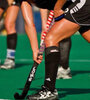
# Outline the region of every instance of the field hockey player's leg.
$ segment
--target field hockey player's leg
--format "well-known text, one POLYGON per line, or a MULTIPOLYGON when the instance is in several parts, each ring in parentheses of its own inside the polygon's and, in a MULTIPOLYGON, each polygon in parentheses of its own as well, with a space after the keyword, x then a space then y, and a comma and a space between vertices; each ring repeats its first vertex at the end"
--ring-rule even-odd
POLYGON ((15 67, 15 54, 17 42, 17 35, 15 27, 15 24, 17 16, 19 9, 19 7, 15 5, 11 5, 13 6, 10 6, 7 10, 5 21, 5 27, 6 29, 8 34, 7 35, 7 54, 6 59, 3 65, 0 66, 0 68, 5 69, 11 69, 15 67))
POLYGON ((56 80, 57 70, 59 63, 59 48, 55 46, 52 46, 45 49, 45 81, 43 86, 42 86, 40 91, 35 94, 27 96, 27 99, 30 100, 58 100, 58 93, 56 89, 55 88, 55 84, 56 80))
POLYGON ((69 58, 71 46, 71 38, 67 38, 63 40, 59 43, 60 57, 60 63, 58 67, 57 78, 58 79, 62 78, 63 79, 68 79, 72 78, 71 71, 69 65, 69 58))

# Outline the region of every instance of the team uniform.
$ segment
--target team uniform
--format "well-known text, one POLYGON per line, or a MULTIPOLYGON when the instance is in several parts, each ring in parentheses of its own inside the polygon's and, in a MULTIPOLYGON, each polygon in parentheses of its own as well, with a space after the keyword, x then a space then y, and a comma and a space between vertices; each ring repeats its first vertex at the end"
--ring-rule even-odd
MULTIPOLYGON (((65 11, 65 18, 82 26, 90 26, 90 0, 68 0, 66 1, 71 1, 72 2, 69 6, 65 11)), ((26 1, 37 6, 37 7, 50 10, 53 10, 56 2, 58 1, 56 0, 15 0, 15 2, 20 2, 21 4, 22 1, 26 1)))
MULTIPOLYGON (((34 3, 37 7, 50 10, 54 10, 53 9, 57 0, 33 0, 33 5, 34 3)), ((28 0, 28 1, 29 1, 30 0, 28 0)))
POLYGON ((66 9, 65 18, 71 21, 80 25, 81 27, 79 30, 80 34, 82 34, 88 30, 90 29, 90 0, 73 0, 75 1, 72 0, 72 5, 71 5, 66 9))
MULTIPOLYGON (((69 78, 67 79, 71 78, 70 68, 68 68, 69 64, 69 54, 71 46, 71 42, 70 38, 63 40, 59 43, 60 47, 60 53, 61 57, 60 58, 60 62, 63 62, 59 64, 61 65, 60 66, 62 66, 62 68, 66 69, 63 71, 67 73, 64 75, 64 78, 69 78), (64 57, 61 56, 64 54, 65 54, 67 55, 64 55, 64 57), (65 52, 67 51, 67 54, 65 52)), ((58 0, 32 0, 32 2, 31 2, 28 0, 26 0, 29 4, 33 4, 40 8, 51 10, 53 10, 56 2, 58 0)), ((71 0, 67 0, 70 2, 66 2, 66 3, 62 9, 65 10, 65 8, 66 8, 71 4, 71 0)), ((61 73, 61 69, 59 66, 60 69, 59 68, 59 73, 57 75, 57 79, 62 78, 63 78, 63 74, 62 77, 60 73, 61 73)), ((55 21, 57 21, 63 18, 64 16, 64 14, 63 14, 57 18, 55 18, 55 21)), ((24 0, 16 0, 14 1, 18 4, 19 3, 20 4, 24 1, 26 1, 24 0)))
MULTIPOLYGON (((30 96, 30 95, 26 98, 29 100, 44 100, 42 99, 47 100, 58 100, 58 93, 56 89, 54 88, 53 90, 52 86, 54 87, 55 82, 51 81, 53 82, 53 85, 52 84, 51 89, 48 88, 46 84, 48 83, 46 81, 43 87, 42 85, 42 88, 39 92, 35 94, 30 96)), ((35 5, 40 8, 51 10, 53 10, 54 7, 57 0, 34 0, 33 3, 35 5)), ((64 17, 64 13, 60 18, 59 16, 59 20, 63 18, 64 17)), ((47 75, 45 80, 49 81, 49 78, 47 78, 47 75)), ((56 18, 55 21, 58 21, 58 18, 56 18)), ((44 51, 46 51, 45 53, 47 56, 47 50, 44 51)), ((58 59, 59 61, 59 58, 57 58, 56 57, 56 62, 57 60, 58 59)), ((26 0, 31 4, 33 4, 29 2, 29 0, 26 0)), ((51 66, 52 68, 53 70, 53 65, 51 66)), ((53 75, 54 77, 57 75, 53 75)), ((55 72, 57 69, 56 67, 55 72)), ((46 60, 45 60, 46 62, 48 61, 46 60)), ((50 75, 52 73, 51 71, 50 75)), ((49 54, 49 51, 48 52, 49 54)))
MULTIPOLYGON (((71 5, 68 5, 69 6, 68 9, 66 5, 65 9, 66 7, 67 9, 66 10, 65 13, 66 11, 65 18, 66 18, 71 21, 84 26, 88 26, 89 25, 90 27, 90 13, 87 12, 90 12, 90 0, 69 0, 72 1, 71 5), (86 20, 87 19, 89 20, 86 20)), ((37 7, 45 9, 53 10, 54 7, 57 0, 44 0, 46 1, 42 0, 44 1, 40 0, 33 0, 33 5, 34 3, 37 7)), ((30 0, 26 0, 28 1, 30 0)))
MULTIPOLYGON (((69 66, 69 54, 71 46, 71 42, 70 38, 66 38, 68 39, 63 40, 59 43, 60 47, 59 45, 60 53, 60 65, 58 69, 57 78, 58 79, 63 78, 64 79, 68 79, 72 77, 71 74, 71 72, 69 66), (63 72, 65 73, 62 73, 63 72)), ((53 10, 56 2, 58 0, 33 0, 31 4, 33 3, 35 5, 40 8, 51 10, 53 10)), ((73 2, 70 0, 68 0, 65 4, 62 9, 65 10, 65 8, 66 8, 73 2)), ((64 18, 64 14, 62 14, 62 15, 56 18, 55 17, 55 21, 62 20, 60 19, 64 18)), ((30 4, 29 0, 28 1, 30 4)))
MULTIPOLYGON (((37 93, 33 95, 28 96, 28 99, 31 100, 56 100, 58 99, 57 96, 58 95, 56 91, 55 93, 55 80, 56 72, 57 72, 56 70, 59 63, 58 59, 59 59, 58 57, 59 51, 58 47, 52 46, 51 47, 47 47, 45 50, 45 68, 47 72, 46 73, 45 77, 44 88, 42 88, 42 90, 37 93), (51 51, 56 51, 52 53, 51 51), (51 69, 53 70, 50 70, 51 69)), ((72 2, 65 11, 65 18, 71 21, 80 25, 81 26, 89 26, 90 24, 90 0, 71 0, 72 2)), ((33 2, 31 2, 40 8, 44 8, 45 10, 45 8, 51 10, 52 8, 52 11, 57 0, 33 0, 33 2)), ((61 19, 61 18, 62 17, 58 17, 54 19, 57 21, 61 19)))
MULTIPOLYGON (((29 95, 27 98, 29 99, 27 100, 57 100, 58 98, 58 94, 55 90, 55 84, 56 78, 56 74, 59 62, 59 55, 58 57, 59 53, 59 48, 56 46, 51 46, 46 48, 45 49, 45 68, 46 72, 45 77, 44 87, 42 87, 42 89, 37 93, 33 95, 29 95)), ((68 19, 68 20, 78 24, 82 27, 80 28, 90 26, 90 0, 71 0, 72 2, 65 11, 65 18, 68 19)), ((52 8, 52 11, 57 0, 32 0, 34 1, 30 3, 32 3, 39 7, 39 8, 43 8, 46 9, 44 8, 51 10, 52 8)), ((61 19, 60 15, 59 17, 55 18, 56 22, 57 21, 61 19)), ((82 33, 84 32, 83 30, 82 33)), ((62 17, 63 19, 63 16, 62 17)))
MULTIPOLYGON (((55 78, 56 74, 57 70, 56 72, 57 67, 55 69, 55 65, 56 66, 58 66, 59 58, 58 59, 59 52, 58 48, 54 46, 50 47, 49 47, 45 49, 45 62, 46 66, 50 66, 49 67, 49 70, 47 70, 48 68, 46 68, 47 71, 46 73, 44 85, 42 88, 42 90, 41 90, 37 93, 33 95, 28 96, 27 98, 30 100, 57 100, 58 98, 58 94, 56 90, 55 89, 55 83, 56 79, 55 78), (51 53, 51 50, 56 52, 52 53, 51 53), (51 71, 50 73, 50 69, 52 69, 51 71), (52 74, 53 72, 53 76, 52 74), (51 78, 50 76, 51 74, 51 78)), ((90 26, 90 0, 71 0, 72 2, 67 8, 65 11, 65 15, 64 13, 65 16, 62 15, 62 17, 60 16, 56 18, 55 17, 55 21, 57 21, 64 17, 70 21, 71 21, 80 25, 82 27, 80 28, 90 26)), ((35 5, 40 8, 51 10, 53 10, 56 2, 58 0, 33 0, 32 2, 28 0, 26 0, 30 3, 35 5)), ((86 30, 82 30, 80 29, 82 32, 82 33, 86 30)), ((85 29, 87 30, 86 27, 85 29)))
POLYGON ((73 1, 72 5, 69 6, 66 10, 66 17, 67 19, 80 25, 81 26, 90 26, 90 0, 73 0, 75 1, 71 0, 73 1))
MULTIPOLYGON (((78 24, 82 26, 90 26, 90 0, 71 0, 72 2, 66 10, 66 14, 65 17, 69 20, 78 24)), ((45 9, 53 10, 54 7, 57 0, 33 0, 33 2, 37 7, 45 9)))

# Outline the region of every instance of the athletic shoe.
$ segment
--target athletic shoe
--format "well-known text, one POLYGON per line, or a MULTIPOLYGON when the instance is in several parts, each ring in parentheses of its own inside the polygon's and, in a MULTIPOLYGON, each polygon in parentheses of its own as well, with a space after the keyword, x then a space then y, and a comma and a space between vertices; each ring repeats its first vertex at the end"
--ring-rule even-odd
POLYGON ((58 100, 58 93, 56 89, 55 88, 54 92, 49 91, 45 86, 42 86, 42 89, 38 92, 37 93, 32 95, 28 95, 27 98, 29 100, 58 100))
POLYGON ((15 62, 14 61, 10 59, 6 59, 3 65, 0 66, 0 68, 5 69, 10 69, 14 68, 15 64, 15 62))
POLYGON ((62 66, 58 68, 57 77, 57 79, 61 79, 60 78, 64 79, 68 79, 72 78, 71 71, 69 67, 67 68, 69 69, 64 69, 62 66))

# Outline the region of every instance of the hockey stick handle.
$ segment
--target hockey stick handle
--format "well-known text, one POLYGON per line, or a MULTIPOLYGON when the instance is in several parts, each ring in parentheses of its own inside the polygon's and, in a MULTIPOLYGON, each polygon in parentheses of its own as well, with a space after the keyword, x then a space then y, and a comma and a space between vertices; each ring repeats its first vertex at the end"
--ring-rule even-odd
MULTIPOLYGON (((50 29, 50 26, 53 20, 54 12, 55 11, 51 10, 50 11, 46 25, 46 31, 43 32, 41 37, 41 41, 40 46, 43 44, 47 33, 50 29)), ((40 50, 40 52, 41 52, 41 51, 40 50)))

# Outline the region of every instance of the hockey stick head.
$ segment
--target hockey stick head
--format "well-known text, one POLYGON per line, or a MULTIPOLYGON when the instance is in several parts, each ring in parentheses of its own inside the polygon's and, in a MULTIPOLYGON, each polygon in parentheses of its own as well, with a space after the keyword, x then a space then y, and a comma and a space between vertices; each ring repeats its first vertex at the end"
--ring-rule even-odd
POLYGON ((15 99, 17 100, 24 99, 27 94, 28 91, 31 83, 35 75, 36 69, 37 71, 37 66, 39 65, 35 60, 34 63, 28 77, 25 85, 22 93, 21 94, 20 96, 19 93, 15 93, 14 96, 15 99))
POLYGON ((14 95, 14 98, 17 100, 23 100, 25 98, 26 94, 26 92, 24 95, 24 93, 20 95, 20 94, 16 92, 14 95))
POLYGON ((15 99, 24 99, 22 95, 19 95, 19 93, 15 93, 14 96, 15 99))

